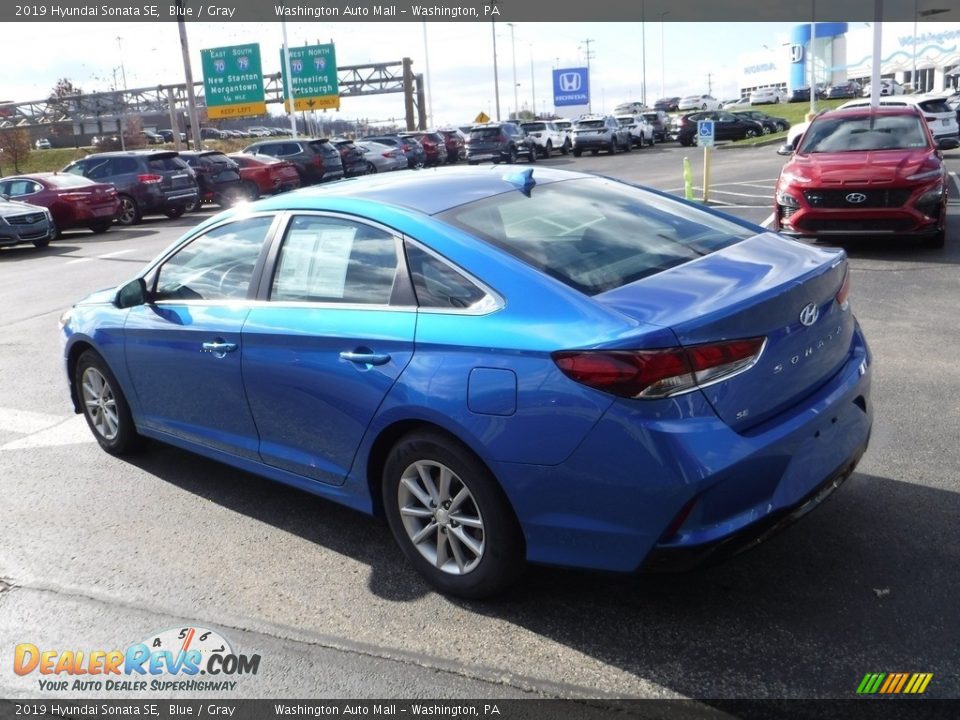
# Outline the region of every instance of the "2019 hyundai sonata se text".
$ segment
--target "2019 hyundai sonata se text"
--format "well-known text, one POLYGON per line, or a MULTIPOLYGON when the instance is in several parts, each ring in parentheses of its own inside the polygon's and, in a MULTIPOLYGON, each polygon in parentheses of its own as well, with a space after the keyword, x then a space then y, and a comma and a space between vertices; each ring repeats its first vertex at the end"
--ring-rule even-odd
POLYGON ((420 573, 441 591, 467 597, 489 596, 514 580, 526 562, 625 571, 691 564, 718 551, 742 546, 812 508, 850 474, 866 447, 871 428, 870 355, 849 303, 849 274, 844 251, 810 247, 660 193, 597 177, 549 169, 495 166, 360 178, 271 198, 227 211, 199 225, 124 286, 93 293, 61 318, 66 370, 73 402, 106 452, 131 452, 143 437, 154 438, 386 518, 402 550, 420 573))

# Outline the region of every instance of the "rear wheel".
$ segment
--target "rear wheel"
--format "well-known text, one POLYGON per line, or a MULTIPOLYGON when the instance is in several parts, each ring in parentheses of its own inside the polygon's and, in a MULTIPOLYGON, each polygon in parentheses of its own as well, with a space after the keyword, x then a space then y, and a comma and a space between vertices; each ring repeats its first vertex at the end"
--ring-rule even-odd
POLYGON ((196 212, 200 210, 202 206, 202 201, 199 196, 187 203, 184 211, 191 213, 196 212))
POLYGON ((137 449, 142 443, 142 438, 137 434, 127 402, 113 374, 102 357, 92 350, 87 350, 79 357, 75 371, 75 386, 85 419, 99 445, 110 454, 121 455, 137 449))
POLYGON ((571 144, 569 138, 566 138, 561 149, 561 154, 566 155, 570 152, 571 144))
POLYGON ((517 160, 517 151, 515 146, 511 146, 508 153, 507 162, 510 164, 515 164, 517 160))
POLYGON ((552 153, 553 148, 552 146, 552 142, 548 141, 545 147, 543 152, 543 156, 545 159, 549 159, 552 153))
POLYGON ((582 156, 582 150, 578 149, 574 149, 573 152, 574 157, 578 158, 582 156))
POLYGON ((745 138, 751 138, 756 137, 758 133, 757 132, 756 130, 751 128, 752 129, 747 129, 745 132, 745 138))
POLYGON ((619 149, 618 144, 615 138, 611 140, 608 150, 610 155, 616 154, 619 149))
POLYGON ((367 162, 367 174, 374 174, 378 172, 377 168, 372 162, 368 161, 367 162))
POLYGON ((245 181, 242 185, 242 189, 245 199, 252 201, 257 200, 260 196, 259 188, 256 183, 249 181, 245 181))
POLYGON ((186 207, 182 205, 168 206, 164 211, 164 215, 171 219, 176 219, 180 217, 185 213, 186 207))
POLYGON ((466 448, 448 437, 434 432, 415 432, 401 439, 391 451, 385 464, 382 482, 383 503, 392 533, 409 561, 428 582, 442 592, 472 599, 487 597, 503 589, 517 578, 524 566, 524 542, 522 533, 507 500, 495 479, 483 463, 466 448))
POLYGON ((120 211, 116 219, 117 223, 123 226, 130 226, 138 223, 142 220, 142 215, 139 206, 134 198, 128 195, 119 195, 120 207, 120 211))
POLYGON ((97 234, 101 234, 107 232, 111 228, 113 220, 101 220, 93 223, 88 227, 93 233, 97 234))

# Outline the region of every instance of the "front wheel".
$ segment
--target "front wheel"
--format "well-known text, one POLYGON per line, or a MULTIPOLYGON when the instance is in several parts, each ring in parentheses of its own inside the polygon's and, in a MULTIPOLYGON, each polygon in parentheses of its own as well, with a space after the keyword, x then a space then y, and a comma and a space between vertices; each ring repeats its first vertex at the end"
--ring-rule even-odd
POLYGON ((101 220, 93 223, 88 227, 93 233, 97 234, 101 234, 107 232, 111 228, 113 220, 101 220))
POLYGON ((608 150, 609 154, 613 155, 617 153, 619 149, 616 139, 613 139, 610 144, 608 150))
POLYGON ((545 159, 549 159, 552 153, 553 148, 552 146, 552 142, 548 141, 544 149, 543 156, 545 159))
POLYGON ((566 139, 561 149, 561 154, 566 155, 570 152, 571 148, 571 144, 569 140, 570 139, 566 139))
POLYGON ((579 158, 582 156, 582 150, 578 149, 574 149, 573 152, 574 157, 579 158))
POLYGON ((442 592, 470 599, 487 597, 504 589, 518 577, 524 566, 524 542, 522 533, 505 496, 489 470, 467 448, 441 434, 423 431, 410 434, 399 441, 387 457, 382 480, 382 498, 391 531, 407 558, 428 582, 442 592))
POLYGON ((180 217, 185 213, 186 207, 182 205, 176 205, 168 207, 164 211, 164 215, 171 219, 176 219, 180 217))
POLYGON ((79 358, 76 366, 74 378, 77 393, 85 419, 99 445, 107 452, 114 455, 121 455, 137 449, 142 442, 142 438, 137 434, 128 405, 115 377, 103 359, 92 350, 87 350, 79 358))
POLYGON ((745 138, 752 138, 757 137, 757 131, 753 129, 747 129, 745 132, 745 138))
POLYGON ((507 162, 509 164, 515 164, 517 161, 517 152, 516 148, 511 146, 508 153, 507 162))

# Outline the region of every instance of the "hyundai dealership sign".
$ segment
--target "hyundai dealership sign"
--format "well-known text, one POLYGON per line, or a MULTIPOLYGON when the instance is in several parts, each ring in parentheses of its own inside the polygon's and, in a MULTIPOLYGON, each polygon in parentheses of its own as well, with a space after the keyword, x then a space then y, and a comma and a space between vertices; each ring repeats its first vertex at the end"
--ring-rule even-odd
POLYGON ((578 68, 554 69, 553 73, 554 107, 587 105, 589 101, 589 79, 588 68, 578 68))

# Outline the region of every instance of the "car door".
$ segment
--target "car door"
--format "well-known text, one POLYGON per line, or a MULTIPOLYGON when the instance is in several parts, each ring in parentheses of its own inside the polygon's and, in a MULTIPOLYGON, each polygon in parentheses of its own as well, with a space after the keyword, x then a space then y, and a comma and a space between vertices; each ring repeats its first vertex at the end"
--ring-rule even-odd
POLYGON ((248 400, 260 437, 260 455, 266 464, 318 481, 342 485, 351 466, 360 441, 381 402, 412 357, 417 314, 403 264, 401 239, 389 230, 351 218, 334 215, 302 213, 291 217, 279 249, 271 282, 261 292, 264 300, 252 309, 243 328, 244 378, 248 400))
POLYGON ((267 214, 226 222, 208 229, 166 258, 149 276, 150 303, 132 308, 125 323, 125 357, 140 409, 140 422, 146 427, 186 441, 254 460, 258 459, 258 437, 245 396, 241 368, 242 346, 241 329, 250 307, 247 297, 275 217, 267 214))
POLYGON ((715 121, 715 138, 718 140, 727 140, 740 139, 742 132, 742 128, 739 121, 739 118, 731 113, 718 112, 712 114, 715 121))

